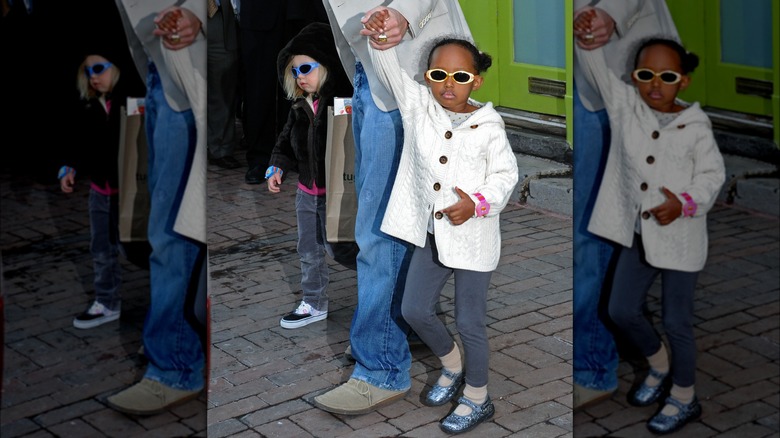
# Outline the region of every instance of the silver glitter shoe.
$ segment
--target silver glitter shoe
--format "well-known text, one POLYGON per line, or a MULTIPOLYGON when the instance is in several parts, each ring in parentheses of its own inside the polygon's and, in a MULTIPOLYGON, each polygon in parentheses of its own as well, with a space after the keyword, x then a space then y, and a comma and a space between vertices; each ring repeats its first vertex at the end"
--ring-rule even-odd
POLYGON ((657 386, 648 386, 643 380, 639 386, 627 395, 627 402, 633 406, 642 407, 651 405, 657 401, 663 394, 667 390, 669 385, 668 373, 660 373, 654 369, 650 368, 648 373, 660 382, 657 386))
POLYGON ((451 401, 458 392, 463 383, 463 373, 454 373, 442 367, 441 374, 453 381, 447 386, 441 386, 437 382, 422 401, 424 405, 433 407, 443 405, 451 401))
POLYGON ((461 397, 458 401, 459 404, 463 404, 469 406, 472 410, 471 414, 464 416, 456 415, 454 411, 442 420, 439 427, 446 433, 455 434, 463 433, 471 430, 481 423, 492 417, 496 413, 489 395, 482 405, 477 405, 465 397, 461 397))
POLYGON ((670 396, 666 398, 665 404, 670 404, 678 408, 678 413, 674 415, 670 416, 665 415, 660 412, 650 419, 646 427, 655 434, 668 434, 676 431, 682 428, 687 423, 700 417, 702 413, 702 409, 695 395, 692 402, 686 405, 675 399, 670 396))

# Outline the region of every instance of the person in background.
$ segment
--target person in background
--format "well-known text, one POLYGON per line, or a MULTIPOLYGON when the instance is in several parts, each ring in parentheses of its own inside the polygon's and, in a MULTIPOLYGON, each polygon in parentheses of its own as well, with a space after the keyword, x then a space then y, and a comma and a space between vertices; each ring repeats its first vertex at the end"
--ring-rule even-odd
POLYGON ((325 159, 328 127, 328 107, 333 105, 333 98, 339 96, 352 96, 352 86, 341 65, 329 26, 324 23, 313 23, 307 26, 282 49, 277 60, 277 69, 288 98, 293 101, 287 121, 278 138, 265 174, 270 193, 279 193, 283 182, 290 169, 298 168, 297 196, 295 202, 298 232, 297 250, 301 260, 301 286, 303 298, 295 310, 282 318, 280 324, 282 328, 293 329, 327 319, 328 301, 329 268, 325 257, 326 253, 335 258, 334 250, 340 251, 346 248, 357 248, 351 243, 328 243, 326 235, 325 159))
POLYGON ((84 312, 74 318, 73 325, 79 329, 89 329, 119 319, 121 311, 121 266, 119 258, 120 247, 118 228, 118 165, 120 126, 120 109, 127 97, 123 87, 120 70, 114 58, 103 49, 85 55, 77 71, 76 84, 82 104, 82 110, 73 137, 78 139, 66 154, 69 157, 58 173, 62 193, 73 193, 78 171, 79 177, 87 177, 91 180, 88 204, 90 223, 90 250, 93 260, 95 298, 84 312))
POLYGON ((286 0, 248 1, 241 2, 239 29, 241 58, 243 77, 241 81, 243 90, 241 98, 243 107, 242 125, 244 136, 242 140, 246 147, 247 170, 245 174, 245 182, 249 184, 261 184, 272 151, 290 108, 290 101, 284 98, 285 94, 278 82, 275 64, 279 51, 305 26, 314 22, 328 22, 327 16, 320 0, 286 0))
POLYGON ((241 163, 232 156, 237 146, 236 122, 238 102, 239 78, 239 57, 237 13, 232 3, 238 0, 208 0, 207 39, 208 43, 207 52, 207 138, 209 163, 225 169, 235 169, 241 167, 241 163))

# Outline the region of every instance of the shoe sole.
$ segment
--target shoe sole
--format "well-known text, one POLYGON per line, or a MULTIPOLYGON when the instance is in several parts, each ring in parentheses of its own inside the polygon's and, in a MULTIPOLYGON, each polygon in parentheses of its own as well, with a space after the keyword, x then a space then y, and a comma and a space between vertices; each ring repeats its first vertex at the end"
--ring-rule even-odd
POLYGON ((156 415, 167 411, 171 408, 185 403, 197 398, 200 394, 200 391, 194 394, 186 396, 161 408, 150 410, 138 410, 127 408, 117 405, 116 405, 106 398, 106 403, 113 409, 120 412, 133 415, 142 416, 156 415))
POLYGON ((327 318, 327 313, 317 316, 313 316, 304 320, 294 321, 296 322, 290 322, 280 321, 280 327, 287 329, 293 329, 303 327, 312 323, 324 320, 327 318))
POLYGON ((73 326, 78 329, 88 329, 100 326, 101 325, 118 320, 120 317, 120 313, 112 316, 82 322, 74 319, 73 326))
POLYGON ((364 408, 351 410, 331 407, 323 404, 314 399, 313 402, 315 406, 325 411, 337 414, 348 415, 360 415, 372 412, 377 409, 402 399, 406 396, 407 392, 405 392, 392 396, 377 403, 368 408, 364 408))

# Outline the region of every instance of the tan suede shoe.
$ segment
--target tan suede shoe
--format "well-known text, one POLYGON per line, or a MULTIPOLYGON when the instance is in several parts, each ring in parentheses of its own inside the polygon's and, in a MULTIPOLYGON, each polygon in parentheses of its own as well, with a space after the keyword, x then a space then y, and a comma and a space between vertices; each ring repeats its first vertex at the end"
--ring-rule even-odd
POLYGON ((109 406, 118 411, 135 415, 151 415, 163 412, 173 406, 193 399, 197 397, 200 391, 187 391, 175 389, 168 386, 152 380, 145 378, 138 383, 122 391, 107 398, 107 402, 109 406))
POLYGON ((326 411, 339 414, 350 415, 357 415, 367 413, 401 399, 405 396, 408 391, 398 391, 386 390, 367 383, 363 381, 351 378, 345 383, 328 392, 315 397, 314 402, 317 407, 326 411))
POLYGON ((592 406, 607 400, 611 398, 615 391, 603 391, 589 388, 576 384, 575 383, 573 390, 573 411, 578 411, 592 406))

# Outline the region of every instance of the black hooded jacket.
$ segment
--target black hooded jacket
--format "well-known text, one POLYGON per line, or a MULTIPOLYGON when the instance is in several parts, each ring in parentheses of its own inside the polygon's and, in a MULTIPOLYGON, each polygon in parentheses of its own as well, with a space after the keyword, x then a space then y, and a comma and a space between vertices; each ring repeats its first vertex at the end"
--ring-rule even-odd
POLYGON ((127 95, 123 73, 113 90, 106 98, 111 101, 110 110, 107 114, 97 97, 87 100, 82 100, 79 107, 78 122, 74 124, 72 136, 74 140, 72 148, 64 153, 64 164, 77 169, 77 179, 89 178, 95 184, 103 188, 108 184, 111 188, 118 189, 118 158, 120 134, 120 108, 125 105, 127 95))
POLYGON ((327 131, 328 106, 333 106, 333 97, 351 97, 353 93, 351 82, 344 71, 337 52, 332 32, 329 25, 324 23, 312 23, 302 29, 280 52, 277 59, 277 69, 280 81, 283 82, 289 60, 296 55, 307 55, 326 68, 328 73, 325 83, 320 84, 319 101, 316 115, 304 98, 297 98, 291 106, 286 124, 279 135, 268 165, 276 166, 285 171, 285 177, 288 171, 297 168, 299 175, 299 182, 311 189, 313 181, 320 188, 325 188, 325 154, 327 131))

